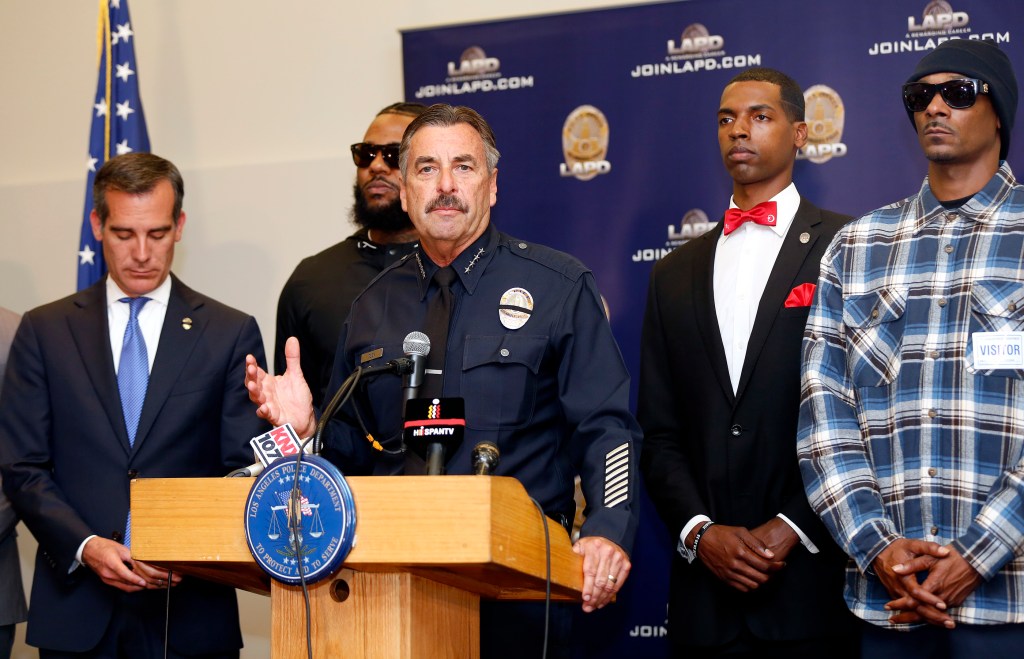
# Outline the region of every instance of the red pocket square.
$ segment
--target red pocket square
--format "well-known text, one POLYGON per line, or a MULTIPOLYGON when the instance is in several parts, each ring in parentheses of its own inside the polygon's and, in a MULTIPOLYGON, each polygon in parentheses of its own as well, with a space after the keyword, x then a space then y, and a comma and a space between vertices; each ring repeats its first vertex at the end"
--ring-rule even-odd
POLYGON ((785 301, 784 308, 790 308, 807 307, 811 305, 816 285, 813 283, 805 283, 798 286, 794 287, 785 301))

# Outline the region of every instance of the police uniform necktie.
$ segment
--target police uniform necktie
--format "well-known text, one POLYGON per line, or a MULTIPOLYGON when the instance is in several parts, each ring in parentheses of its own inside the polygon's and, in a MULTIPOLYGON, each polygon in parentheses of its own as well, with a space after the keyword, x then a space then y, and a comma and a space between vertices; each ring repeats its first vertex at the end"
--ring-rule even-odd
POLYGON ((458 277, 453 267, 449 266, 437 270, 433 278, 439 289, 428 305, 423 332, 430 338, 431 345, 426 364, 427 374, 424 380, 421 397, 434 398, 442 395, 444 369, 450 320, 453 309, 453 298, 451 286, 458 277))
MULTIPOLYGON (((148 386, 149 371, 147 347, 138 322, 138 316, 142 308, 150 299, 145 297, 131 298, 125 297, 118 301, 129 304, 130 317, 124 334, 117 376, 123 414, 130 446, 133 447, 148 386)), ((130 546, 131 513, 129 509, 124 540, 124 545, 130 546)))

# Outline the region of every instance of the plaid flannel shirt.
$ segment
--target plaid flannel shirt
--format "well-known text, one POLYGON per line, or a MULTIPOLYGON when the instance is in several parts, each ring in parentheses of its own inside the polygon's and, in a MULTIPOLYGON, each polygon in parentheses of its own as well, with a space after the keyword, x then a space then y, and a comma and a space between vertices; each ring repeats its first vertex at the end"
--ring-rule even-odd
POLYGON ((847 569, 846 602, 858 617, 879 625, 890 625, 884 604, 892 598, 871 570, 872 562, 889 543, 902 536, 953 545, 985 579, 950 615, 960 624, 1024 623, 1024 369, 975 369, 972 332, 1019 332, 1024 330, 1024 187, 1018 184, 1005 161, 992 180, 959 209, 947 210, 934 197, 926 179, 918 194, 869 214, 841 229, 826 252, 803 344, 802 397, 797 452, 809 500, 837 541, 853 559, 847 569))

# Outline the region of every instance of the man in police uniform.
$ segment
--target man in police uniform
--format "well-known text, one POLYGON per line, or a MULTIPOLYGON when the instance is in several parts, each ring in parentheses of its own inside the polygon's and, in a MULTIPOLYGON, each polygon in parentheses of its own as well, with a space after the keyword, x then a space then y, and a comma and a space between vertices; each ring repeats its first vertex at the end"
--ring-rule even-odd
MULTIPOLYGON (((435 105, 409 125, 401 144, 402 201, 421 237, 420 250, 385 271, 357 298, 343 332, 328 398, 359 362, 372 365, 403 356, 403 337, 410 331, 424 329, 428 308, 440 292, 434 275, 451 265, 453 306, 441 374, 427 373, 424 388, 437 387, 444 397, 465 397, 467 440, 449 457, 448 473, 469 474, 471 447, 483 439, 493 441, 502 452, 497 474, 517 477, 551 517, 573 518, 573 475, 579 472, 589 509, 575 551, 584 557, 583 610, 589 612, 608 604, 631 570, 628 556, 636 530, 635 473, 641 433, 628 408, 629 378, 605 316, 592 274, 571 256, 503 234, 490 224, 490 209, 496 201, 497 152, 492 131, 483 118, 470 108, 435 105)), ((352 423, 332 422, 326 448, 347 473, 397 474, 407 470, 401 448, 402 407, 401 382, 397 376, 383 376, 371 381, 356 402, 369 431, 381 441, 384 451, 376 451, 352 423)), ((283 375, 270 377, 249 358, 246 381, 259 415, 275 424, 291 421, 302 437, 311 433, 316 418, 299 368, 299 344, 291 340, 285 351, 289 366, 283 375)), ((524 641, 526 623, 495 624, 509 616, 507 607, 486 605, 481 610, 483 656, 499 656, 502 651, 525 657, 535 650, 524 641)), ((557 619, 555 636, 565 643, 568 629, 557 619)), ((537 605, 518 605, 528 618, 537 605)))

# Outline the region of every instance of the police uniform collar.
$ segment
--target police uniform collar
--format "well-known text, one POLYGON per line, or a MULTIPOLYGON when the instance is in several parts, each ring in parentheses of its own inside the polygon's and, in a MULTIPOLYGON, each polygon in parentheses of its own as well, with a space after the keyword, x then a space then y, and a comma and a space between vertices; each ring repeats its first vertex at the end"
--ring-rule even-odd
MULTIPOLYGON (((492 223, 489 223, 483 234, 459 254, 451 264, 463 286, 469 294, 473 293, 486 267, 496 250, 499 240, 499 233, 492 223)), ((420 273, 420 300, 425 298, 434 274, 440 268, 420 248, 414 254, 415 258, 419 263, 420 273)))

